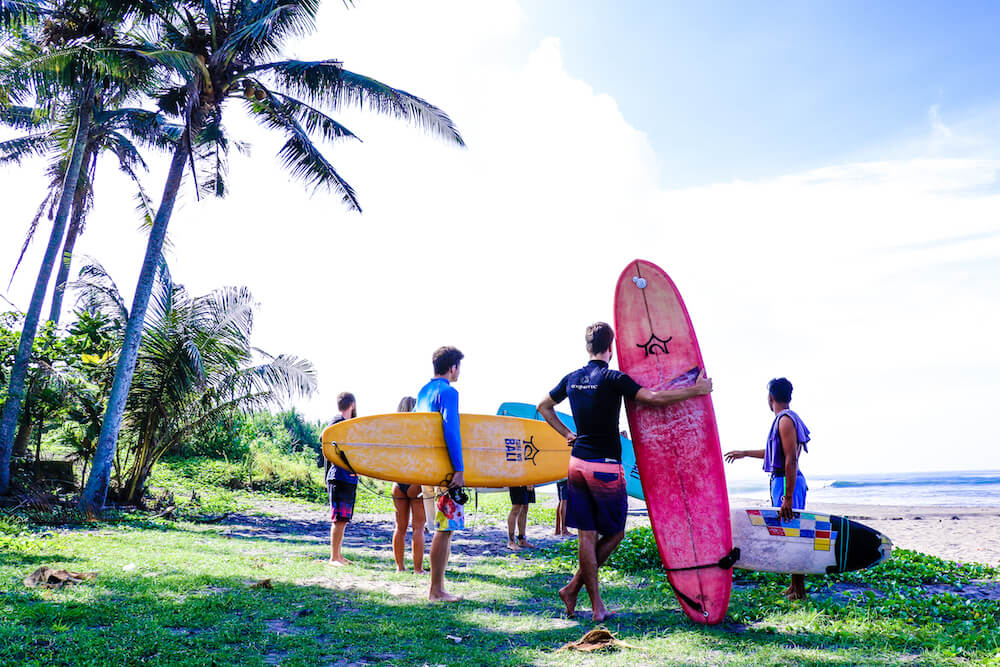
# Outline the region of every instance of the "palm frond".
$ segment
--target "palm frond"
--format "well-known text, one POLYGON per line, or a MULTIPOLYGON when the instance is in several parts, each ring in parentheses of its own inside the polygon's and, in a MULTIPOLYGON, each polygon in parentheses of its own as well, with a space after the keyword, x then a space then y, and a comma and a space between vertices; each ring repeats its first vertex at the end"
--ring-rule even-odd
POLYGON ((42 3, 35 0, 0 0, 0 27, 11 30, 18 26, 27 24, 36 21, 43 13, 44 9, 42 3))
POLYGON ((342 202, 350 209, 360 212, 361 208, 354 189, 339 174, 333 166, 322 154, 314 144, 305 130, 294 117, 295 109, 275 99, 273 103, 248 103, 250 112, 265 126, 285 132, 289 137, 278 153, 284 165, 294 177, 301 179, 315 189, 322 187, 341 193, 342 202))
POLYGON ((44 156, 57 147, 51 132, 31 134, 0 142, 0 165, 11 164, 20 164, 23 160, 33 157, 44 156))
POLYGON ((123 330, 128 319, 128 312, 125 302, 113 280, 101 264, 92 258, 87 258, 87 262, 79 269, 78 280, 68 284, 77 294, 77 306, 91 313, 101 313, 117 326, 123 330))
POLYGON ((33 239, 38 226, 44 214, 46 208, 54 206, 58 199, 59 190, 55 188, 50 188, 46 193, 32 220, 30 222, 18 258, 15 263, 8 285, 9 290, 17 271, 33 239))
POLYGON ((117 129, 127 132, 135 139, 148 146, 161 149, 167 149, 173 146, 183 133, 183 126, 175 123, 168 123, 160 112, 137 108, 117 108, 95 114, 95 126, 102 128, 117 129))
POLYGON ((318 0, 261 0, 254 3, 246 3, 241 21, 242 25, 226 38, 217 51, 224 64, 228 65, 238 56, 249 62, 278 55, 284 41, 291 36, 306 35, 314 30, 318 0))
POLYGON ((285 106, 302 125, 306 132, 311 135, 318 132, 323 139, 332 141, 337 139, 346 138, 361 140, 354 133, 337 121, 318 109, 291 96, 276 92, 270 92, 273 96, 283 101, 285 106))
POLYGON ((109 150, 117 157, 120 168, 128 174, 133 173, 136 167, 140 168, 145 171, 148 167, 141 154, 132 142, 120 132, 108 132, 104 137, 104 146, 109 150))
POLYGON ((399 89, 393 88, 374 79, 345 70, 339 61, 309 61, 287 60, 248 68, 244 74, 267 73, 274 77, 279 89, 313 102, 327 105, 334 109, 340 109, 348 106, 402 119, 436 136, 463 146, 464 141, 451 120, 442 110, 422 99, 399 89))
POLYGON ((49 114, 46 109, 36 107, 16 105, 0 105, 0 123, 12 128, 20 130, 32 130, 48 123, 51 119, 49 114))

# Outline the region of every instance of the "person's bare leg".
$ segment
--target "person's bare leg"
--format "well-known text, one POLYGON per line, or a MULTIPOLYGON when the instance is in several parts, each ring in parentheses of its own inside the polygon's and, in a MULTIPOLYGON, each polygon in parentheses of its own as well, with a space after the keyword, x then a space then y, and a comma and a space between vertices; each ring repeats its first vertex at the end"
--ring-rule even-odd
POLYGON ((456 602, 460 599, 446 591, 444 587, 444 576, 450 554, 451 531, 445 531, 437 530, 433 538, 430 550, 431 574, 430 579, 429 600, 436 601, 456 602))
POLYGON ((557 508, 557 512, 561 520, 561 525, 562 529, 560 534, 564 536, 569 536, 573 534, 568 530, 566 522, 566 516, 567 500, 562 500, 557 508))
MULTIPOLYGON (((414 568, 415 573, 424 573, 423 564, 425 542, 423 533, 426 520, 424 505, 421 498, 417 497, 410 500, 410 509, 412 516, 412 552, 414 568)), ((419 494, 419 486, 415 489, 419 494)))
MULTIPOLYGON (((584 587, 585 582, 581 560, 581 566, 567 585, 559 591, 559 595, 567 606, 567 616, 572 617, 575 611, 576 601, 580 591, 584 587)), ((602 537, 596 541, 595 548, 597 570, 605 563, 621 542, 624 536, 624 531, 613 535, 602 537)), ((578 538, 580 542, 580 549, 583 549, 584 535, 589 535, 588 539, 596 539, 597 531, 586 531, 578 530, 578 538)))
POLYGON ((394 487, 393 503, 395 510, 395 526, 392 539, 392 545, 393 555, 396 565, 396 572, 405 572, 405 538, 409 520, 409 501, 404 497, 400 498, 396 494, 398 488, 394 487))
POLYGON ((507 549, 516 550, 519 548, 516 541, 515 534, 516 526, 520 511, 521 505, 513 504, 507 518, 508 536, 507 549))
POLYGON ((423 496, 423 502, 426 520, 426 531, 432 534, 435 532, 434 520, 436 511, 435 502, 436 487, 430 486, 422 486, 421 489, 423 496))
POLYGON ((351 562, 342 556, 341 550, 343 538, 347 523, 347 521, 336 520, 331 526, 331 554, 330 563, 336 566, 343 566, 351 562))
POLYGON ((534 545, 527 541, 526 536, 526 525, 529 505, 525 504, 520 506, 520 510, 517 518, 518 536, 518 546, 526 548, 535 548, 534 545))
POLYGON ((791 577, 791 584, 785 592, 786 597, 791 600, 796 600, 805 599, 806 596, 804 582, 804 575, 800 574, 793 574, 791 577))

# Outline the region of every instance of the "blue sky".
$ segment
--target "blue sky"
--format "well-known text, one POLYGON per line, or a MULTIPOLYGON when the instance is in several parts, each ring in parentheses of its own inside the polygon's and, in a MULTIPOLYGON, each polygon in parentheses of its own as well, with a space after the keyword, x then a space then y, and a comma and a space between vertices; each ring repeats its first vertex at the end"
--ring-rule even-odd
POLYGON ((1000 31, 1000 7, 994 3, 886 2, 678 2, 533 0, 525 3, 527 35, 559 34, 567 73, 584 76, 595 89, 613 96, 628 121, 645 132, 661 161, 663 184, 678 186, 734 179, 756 179, 841 162, 875 157, 890 144, 904 141, 928 125, 928 109, 935 105, 944 117, 962 117, 968 110, 997 104, 998 93, 996 36, 1000 31))
MULTIPOLYGON (((413 395, 429 376, 431 351, 447 343, 467 353, 459 386, 463 412, 493 413, 502 401, 537 401, 568 371, 584 363, 583 329, 594 320, 612 321, 613 284, 631 259, 650 259, 669 272, 686 300, 716 390, 713 395, 723 448, 760 448, 771 420, 762 394, 767 379, 785 374, 796 386, 794 404, 814 432, 806 473, 1000 469, 1000 442, 995 424, 1000 330, 1000 94, 992 45, 1000 11, 983 6, 903 3, 607 3, 554 0, 362 0, 350 11, 334 0, 323 4, 316 35, 289 44, 290 58, 341 58, 349 68, 419 95, 447 110, 465 136, 467 149, 447 147, 398 122, 349 111, 338 117, 365 142, 328 147, 328 155, 360 195, 364 215, 347 214, 333 195, 309 194, 276 165, 281 140, 244 121, 236 104, 226 124, 253 147, 251 157, 233 155, 229 199, 195 202, 186 184, 170 225, 172 275, 197 295, 223 285, 247 285, 260 303, 255 344, 272 354, 291 353, 313 360, 319 373, 319 395, 298 405, 311 417, 330 417, 336 394, 352 390, 363 414, 393 411, 402 395, 413 395)), ((125 184, 110 163, 100 166, 97 202, 77 252, 98 258, 126 294, 135 283, 145 243, 125 184)), ((0 272, 8 271, 42 192, 41 163, 0 170, 0 197, 7 215, 0 225, 0 272)), ((41 249, 38 243, 5 298, 26 306, 41 249)), ((168 158, 153 154, 146 188, 158 198, 168 158)), ((733 478, 760 475, 757 465, 729 466, 733 478)))

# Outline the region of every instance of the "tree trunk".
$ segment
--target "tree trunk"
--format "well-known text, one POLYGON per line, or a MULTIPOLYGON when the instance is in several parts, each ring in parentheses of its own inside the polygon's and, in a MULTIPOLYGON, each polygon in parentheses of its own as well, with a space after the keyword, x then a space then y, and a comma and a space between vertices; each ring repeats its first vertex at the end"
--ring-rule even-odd
MULTIPOLYGON (((68 281, 75 244, 83 223, 86 196, 85 191, 78 187, 74 200, 72 214, 67 231, 58 272, 52 297, 49 320, 57 325, 60 317, 66 285, 68 281)), ((86 149, 85 164, 91 166, 96 157, 92 150, 86 149)))
POLYGON ((19 426, 15 438, 13 448, 13 456, 18 457, 23 457, 27 454, 31 431, 31 422, 30 407, 26 406, 19 421, 19 426))
POLYGON ((24 395, 24 390, 32 348, 53 267, 56 262, 79 179, 85 150, 89 137, 93 108, 92 84, 88 83, 84 87, 78 115, 78 126, 71 157, 65 176, 59 204, 46 252, 39 272, 25 320, 14 364, 10 372, 8 395, 0 421, 0 495, 8 494, 10 482, 10 466, 13 441, 24 395))
POLYGON ((176 146, 165 186, 164 193, 150 232, 146 251, 116 368, 115 375, 89 477, 79 503, 80 510, 93 517, 103 508, 107 495, 112 463, 116 450, 119 431, 137 359, 145 316, 157 269, 161 259, 161 252, 171 214, 181 182, 188 155, 188 146, 181 139, 176 146))

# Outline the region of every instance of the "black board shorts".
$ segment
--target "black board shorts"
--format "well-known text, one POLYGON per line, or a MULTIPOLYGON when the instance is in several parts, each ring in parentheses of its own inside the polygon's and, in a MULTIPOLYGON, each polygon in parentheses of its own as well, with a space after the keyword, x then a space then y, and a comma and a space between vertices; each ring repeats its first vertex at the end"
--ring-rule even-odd
POLYGON ((535 491, 533 488, 529 490, 526 486, 520 487, 509 487, 509 494, 512 505, 526 505, 536 502, 535 491))

